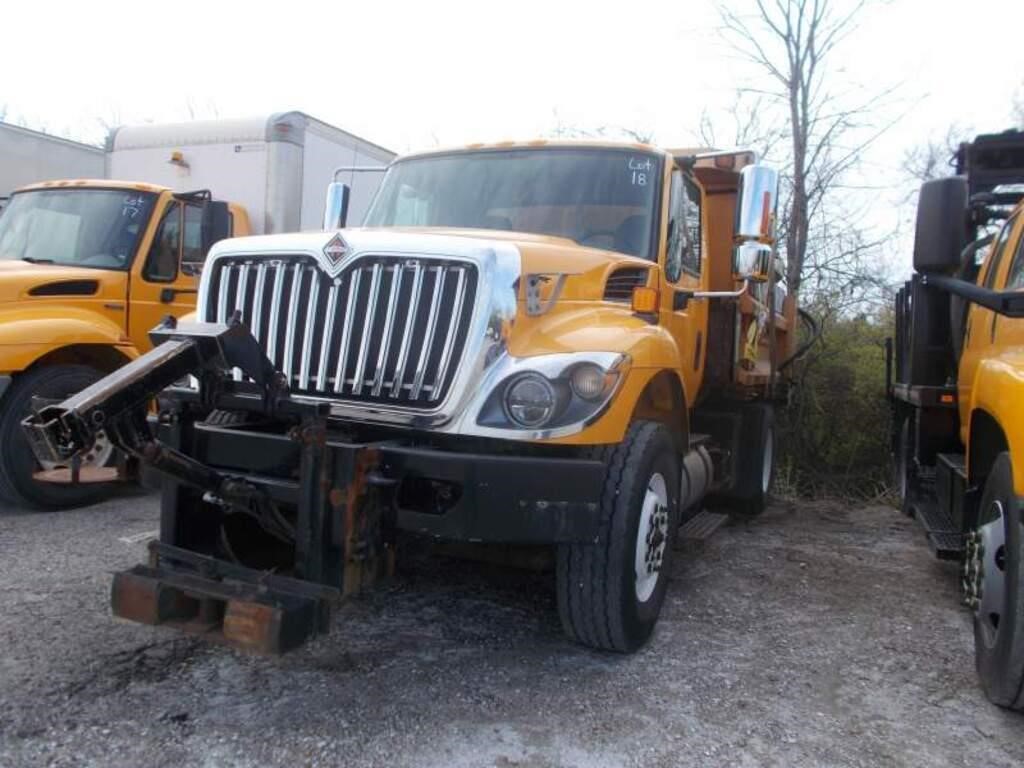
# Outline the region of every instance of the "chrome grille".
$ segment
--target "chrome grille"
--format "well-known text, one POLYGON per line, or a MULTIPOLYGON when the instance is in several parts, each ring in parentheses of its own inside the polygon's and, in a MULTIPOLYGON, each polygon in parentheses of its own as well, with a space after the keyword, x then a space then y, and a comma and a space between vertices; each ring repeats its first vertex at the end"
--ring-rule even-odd
POLYGON ((362 256, 333 279, 310 256, 294 256, 275 258, 232 257, 218 261, 212 271, 203 316, 207 322, 226 322, 237 310, 272 362, 288 379, 292 392, 350 400, 430 409, 439 405, 448 391, 464 349, 472 317, 477 281, 475 265, 453 259, 362 256))

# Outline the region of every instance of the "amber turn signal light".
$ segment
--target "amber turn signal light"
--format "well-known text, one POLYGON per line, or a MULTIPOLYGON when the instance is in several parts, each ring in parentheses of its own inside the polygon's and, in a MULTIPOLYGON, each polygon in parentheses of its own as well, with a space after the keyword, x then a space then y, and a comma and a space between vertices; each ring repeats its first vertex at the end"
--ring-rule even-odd
POLYGON ((632 310, 637 313, 646 314, 656 313, 658 308, 658 290, 648 287, 637 287, 633 289, 632 300, 632 310))

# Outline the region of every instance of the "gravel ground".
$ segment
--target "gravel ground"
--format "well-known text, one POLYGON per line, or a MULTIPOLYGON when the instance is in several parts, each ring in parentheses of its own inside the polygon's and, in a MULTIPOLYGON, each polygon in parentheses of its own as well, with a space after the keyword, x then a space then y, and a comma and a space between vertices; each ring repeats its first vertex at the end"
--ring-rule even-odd
POLYGON ((831 503, 777 505, 756 522, 725 527, 705 546, 680 552, 661 623, 649 647, 631 658, 577 648, 562 637, 549 576, 441 559, 417 560, 386 587, 341 609, 331 635, 281 659, 258 658, 110 618, 107 602, 110 572, 143 560, 145 534, 158 526, 156 498, 136 495, 75 512, 39 515, 8 511, 0 519, 0 765, 135 765, 556 766, 936 765, 1019 766, 1024 763, 1024 719, 988 705, 975 682, 969 617, 957 604, 957 571, 932 559, 915 524, 886 507, 853 508, 831 503))

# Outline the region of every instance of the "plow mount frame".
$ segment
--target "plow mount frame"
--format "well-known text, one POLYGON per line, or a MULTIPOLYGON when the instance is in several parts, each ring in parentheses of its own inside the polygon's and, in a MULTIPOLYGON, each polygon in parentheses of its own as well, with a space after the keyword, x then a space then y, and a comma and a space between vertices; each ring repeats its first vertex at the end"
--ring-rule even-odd
MULTIPOLYGON (((326 445, 328 404, 292 400, 283 376, 275 370, 249 331, 235 318, 227 324, 180 324, 169 320, 151 333, 154 349, 61 403, 44 407, 24 420, 23 427, 37 456, 54 461, 70 461, 104 429, 114 445, 162 474, 160 540, 151 543, 149 563, 114 574, 110 601, 114 616, 150 625, 166 625, 247 651, 271 654, 283 653, 328 630, 332 606, 375 581, 380 572, 393 566, 393 552, 383 552, 385 539, 374 484, 379 452, 371 445, 326 445), (288 459, 282 464, 291 470, 272 477, 209 463, 193 441, 209 413, 218 407, 280 424, 283 431, 272 438, 288 459), (259 528, 291 547, 291 559, 280 564, 290 575, 246 567, 218 544, 214 530, 224 537, 224 519, 237 512, 254 519, 259 528), (198 388, 173 388, 190 375, 198 381, 198 388), (150 404, 160 395, 159 415, 148 415, 150 404), (229 373, 240 369, 248 381, 238 381, 229 373)), ((224 444, 245 441, 250 459, 261 450, 256 434, 244 426, 234 430, 207 428, 201 435, 224 444)))

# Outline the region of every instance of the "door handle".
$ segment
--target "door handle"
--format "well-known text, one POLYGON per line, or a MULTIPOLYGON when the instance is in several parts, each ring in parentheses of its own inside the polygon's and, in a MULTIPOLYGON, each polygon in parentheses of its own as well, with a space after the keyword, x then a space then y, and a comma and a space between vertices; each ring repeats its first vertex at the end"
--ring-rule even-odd
POLYGON ((198 289, 187 289, 163 288, 161 291, 159 296, 161 303, 172 303, 179 294, 196 294, 198 289))

